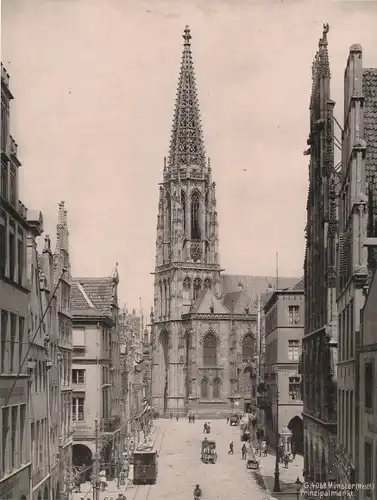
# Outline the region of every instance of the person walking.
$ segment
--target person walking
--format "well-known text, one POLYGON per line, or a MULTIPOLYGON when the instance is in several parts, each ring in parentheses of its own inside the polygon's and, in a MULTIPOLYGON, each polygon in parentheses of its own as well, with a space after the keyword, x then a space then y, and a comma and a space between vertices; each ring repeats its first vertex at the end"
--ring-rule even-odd
POLYGON ((230 454, 234 455, 234 445, 233 441, 230 441, 229 445, 229 449, 228 453, 230 456, 230 454))
POLYGON ((247 450, 246 445, 245 443, 244 443, 241 450, 242 455, 242 459, 246 459, 247 450))

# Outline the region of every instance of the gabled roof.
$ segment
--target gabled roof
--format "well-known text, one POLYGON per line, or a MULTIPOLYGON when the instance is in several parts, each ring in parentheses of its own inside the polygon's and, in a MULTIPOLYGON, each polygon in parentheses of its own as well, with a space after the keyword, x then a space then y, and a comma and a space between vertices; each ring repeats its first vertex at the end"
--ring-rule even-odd
POLYGON ((257 314, 257 309, 255 301, 253 301, 248 292, 243 289, 237 291, 228 293, 224 296, 223 303, 233 314, 257 314), (245 311, 248 310, 248 312, 245 311))
POLYGON ((112 277, 92 278, 73 278, 71 284, 71 305, 73 314, 79 314, 91 316, 101 315, 105 314, 111 316, 112 306, 116 306, 116 296, 114 296, 114 283, 112 277))
POLYGON ((291 291, 304 291, 305 287, 304 289, 305 281, 303 276, 302 278, 300 278, 294 286, 287 288, 284 290, 291 291))
POLYGON ((213 307, 213 314, 230 314, 230 312, 220 301, 209 288, 201 292, 198 297, 194 304, 190 310, 190 314, 207 314, 211 312, 211 308, 213 307))
MULTIPOLYGON (((259 294, 264 294, 272 289, 276 282, 276 277, 266 276, 235 275, 234 275, 224 274, 222 278, 223 291, 225 296, 230 293, 239 291, 242 289, 250 298, 252 302, 256 302, 259 294)), ((279 289, 292 287, 299 281, 299 277, 279 277, 279 289)))

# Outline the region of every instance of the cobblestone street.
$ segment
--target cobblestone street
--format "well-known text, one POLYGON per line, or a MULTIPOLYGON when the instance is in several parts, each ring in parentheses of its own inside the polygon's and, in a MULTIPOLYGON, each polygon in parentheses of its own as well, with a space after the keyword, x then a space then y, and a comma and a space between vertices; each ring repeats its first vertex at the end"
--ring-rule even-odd
POLYGON ((201 442, 204 437, 203 432, 202 422, 198 421, 194 424, 189 424, 185 418, 178 422, 167 420, 158 420, 161 431, 166 431, 159 459, 159 474, 157 484, 152 486, 148 498, 147 493, 148 487, 142 487, 130 486, 126 492, 127 500, 160 500, 165 499, 192 500, 192 492, 196 484, 200 484, 203 491, 203 500, 242 500, 247 499, 260 500, 270 497, 257 484, 251 471, 246 471, 245 462, 241 460, 239 428, 227 425, 224 420, 211 421, 212 431, 208 438, 215 439, 217 444, 218 460, 215 465, 203 464, 200 459, 201 442), (234 456, 227 454, 230 439, 234 441, 235 447, 235 452, 234 456))
MULTIPOLYGON (((302 457, 298 456, 288 469, 281 467, 280 474, 282 494, 272 494, 274 463, 274 455, 269 455, 261 458, 261 467, 260 474, 245 468, 245 463, 241 458, 241 445, 239 433, 239 427, 232 427, 226 424, 224 420, 216 420, 211 422, 212 431, 208 438, 215 440, 217 444, 218 460, 215 465, 203 464, 200 459, 201 442, 204 437, 202 421, 198 421, 194 424, 189 424, 186 419, 182 419, 178 422, 167 420, 157 420, 156 447, 159 451, 159 471, 157 484, 150 486, 137 486, 130 484, 126 488, 122 487, 121 491, 126 494, 127 500, 192 500, 192 491, 196 484, 200 484, 204 495, 203 500, 242 500, 246 499, 261 500, 282 496, 285 500, 293 500, 297 498, 294 482, 298 476, 303 480, 301 476, 303 463, 302 457), (235 446, 235 455, 228 455, 228 445, 232 439, 235 446)), ((109 481, 108 487, 105 492, 100 492, 100 500, 111 499, 115 500, 120 490, 116 486, 116 481, 109 481)), ((74 494, 73 500, 92 499, 92 490, 88 482, 82 488, 82 494, 74 494)))

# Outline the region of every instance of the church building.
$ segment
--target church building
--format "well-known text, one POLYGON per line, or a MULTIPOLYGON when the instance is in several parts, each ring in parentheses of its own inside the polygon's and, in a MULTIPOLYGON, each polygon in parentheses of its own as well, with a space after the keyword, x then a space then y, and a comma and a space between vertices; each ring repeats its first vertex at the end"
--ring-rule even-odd
MULTIPOLYGON (((163 177, 159 190, 154 291, 154 311, 152 317, 152 405, 159 415, 196 413, 198 417, 209 418, 227 414, 237 408, 244 410, 251 401, 250 366, 255 360, 257 342, 258 294, 266 292, 275 278, 267 277, 222 275, 219 257, 218 216, 216 206, 216 185, 213 180, 210 159, 206 157, 201 125, 192 54, 190 30, 187 26, 183 33, 184 44, 168 160, 164 160, 163 177)), ((293 286, 300 278, 279 278, 279 287, 293 286)))

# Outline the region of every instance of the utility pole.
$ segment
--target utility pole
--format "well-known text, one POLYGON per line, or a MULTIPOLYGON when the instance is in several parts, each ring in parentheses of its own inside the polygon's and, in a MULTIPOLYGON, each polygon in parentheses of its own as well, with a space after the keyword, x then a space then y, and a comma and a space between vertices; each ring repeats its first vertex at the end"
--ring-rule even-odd
POLYGON ((98 425, 98 421, 99 420, 95 419, 95 447, 94 468, 94 473, 93 496, 93 500, 99 500, 99 485, 100 487, 99 480, 99 438, 98 425))

